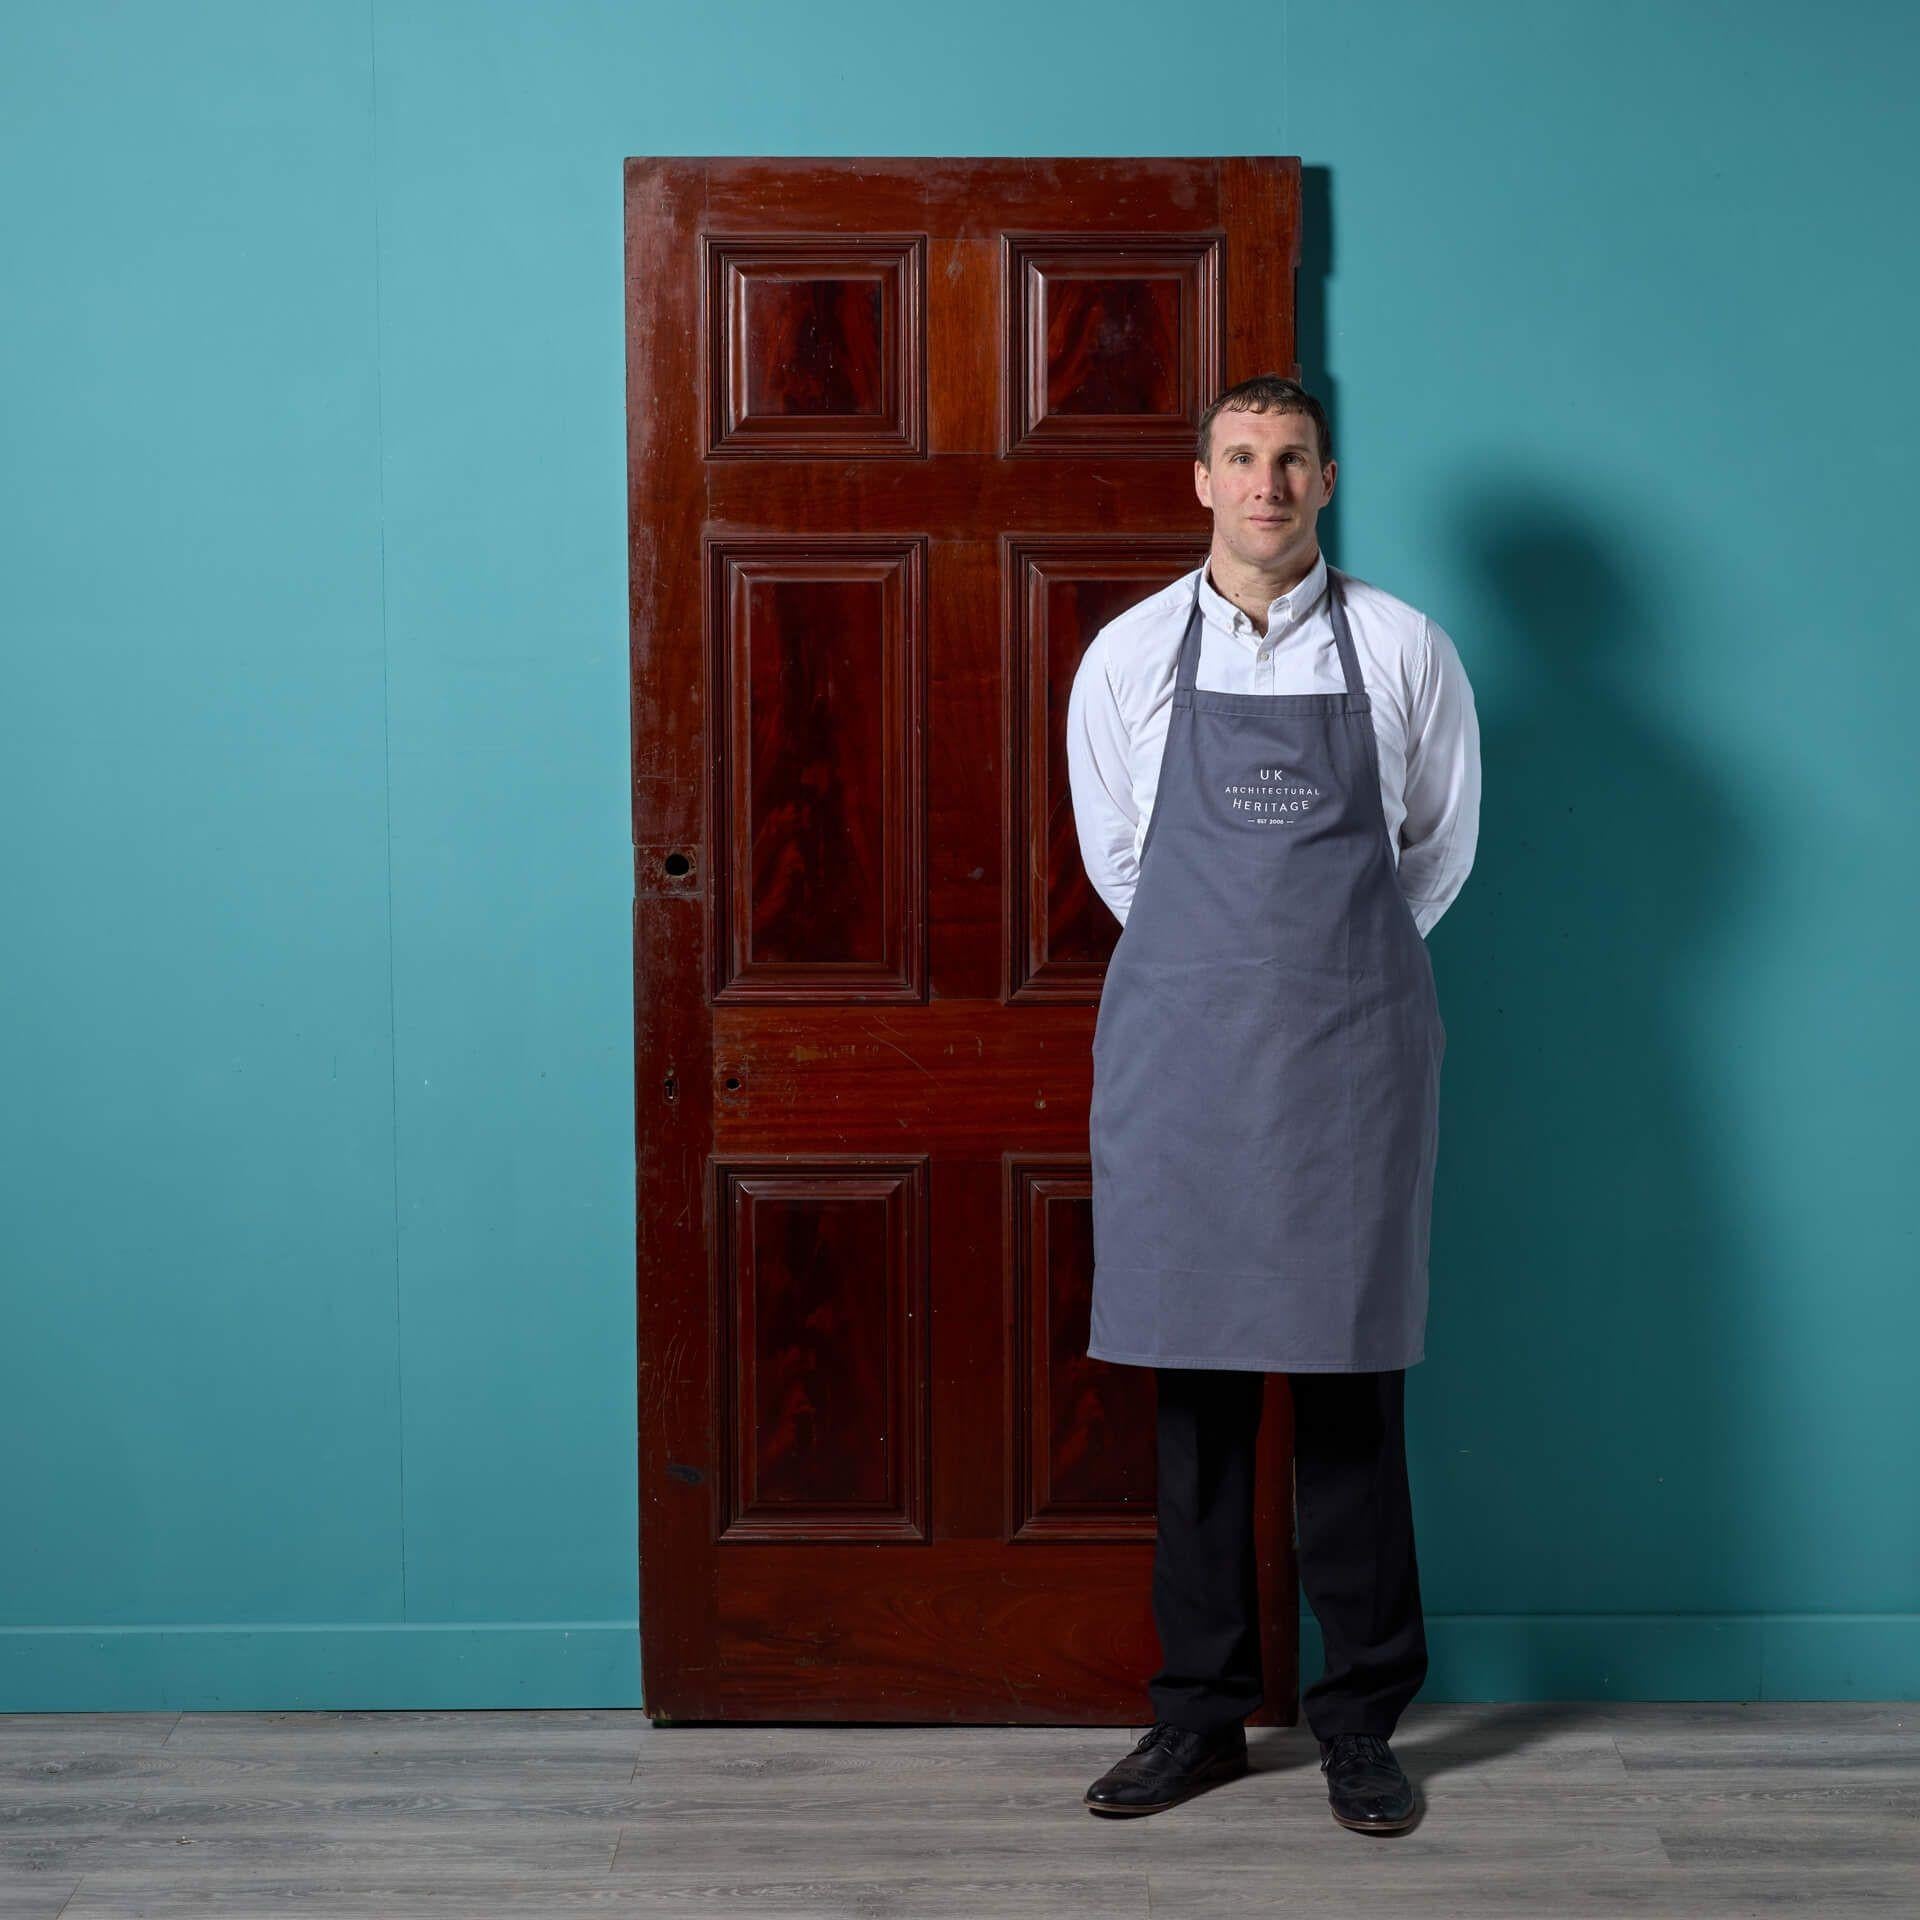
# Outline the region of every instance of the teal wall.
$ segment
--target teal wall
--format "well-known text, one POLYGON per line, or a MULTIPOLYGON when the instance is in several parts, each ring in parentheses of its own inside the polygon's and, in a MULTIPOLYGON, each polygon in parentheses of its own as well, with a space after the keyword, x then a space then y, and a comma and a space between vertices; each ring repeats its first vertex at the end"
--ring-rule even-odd
POLYGON ((0 23, 5 657, 0 1360, 0 1707, 51 1709, 635 1704, 637 1698, 620 160, 642 153, 1299 153, 1309 169, 1302 364, 1332 401, 1343 475, 1328 551, 1441 619, 1474 675, 1484 730, 1486 810, 1479 868, 1432 940, 1450 1038, 1429 1358, 1409 1379, 1410 1443, 1434 1671, 1424 1699, 1920 1695, 1920 1284, 1910 1205, 1914 1135, 1915 489, 1913 13, 1896 5, 1284 3, 1199 45, 1161 4, 872 5, 40 3, 0 23))

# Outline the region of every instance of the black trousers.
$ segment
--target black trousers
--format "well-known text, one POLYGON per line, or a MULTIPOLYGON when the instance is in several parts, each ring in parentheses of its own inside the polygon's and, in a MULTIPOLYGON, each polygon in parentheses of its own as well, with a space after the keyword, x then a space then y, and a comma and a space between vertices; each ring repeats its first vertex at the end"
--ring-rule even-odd
MULTIPOLYGON (((1322 1741, 1346 1731, 1388 1736, 1425 1679, 1427 1663, 1404 1444, 1404 1369, 1378 1372, 1289 1374, 1295 1418, 1295 1504, 1301 1584, 1324 1635, 1325 1670, 1301 1695, 1302 1716, 1322 1741)), ((1158 1533, 1151 1594, 1164 1664, 1148 1686, 1155 1719, 1206 1731, 1250 1715, 1264 1699, 1253 1517, 1255 1451, 1265 1374, 1230 1370, 1157 1368, 1158 1533)))

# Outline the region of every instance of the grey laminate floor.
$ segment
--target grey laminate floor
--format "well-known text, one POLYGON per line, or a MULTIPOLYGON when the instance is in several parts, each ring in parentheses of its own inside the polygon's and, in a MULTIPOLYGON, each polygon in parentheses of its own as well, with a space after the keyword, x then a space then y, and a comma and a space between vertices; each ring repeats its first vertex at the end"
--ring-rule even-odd
POLYGON ((1423 1820, 1403 1836, 1358 1836, 1331 1822, 1313 1743, 1304 1730, 1252 1729, 1253 1773, 1157 1817, 1112 1822, 1086 1813, 1079 1795, 1134 1737, 1125 1729, 682 1726, 658 1729, 631 1712, 479 1712, 0 1716, 0 1920, 120 1920, 127 1916, 710 1916, 1224 1916, 1229 1915, 1480 1916, 1920 1915, 1920 1710, 1911 1704, 1414 1706, 1393 1741, 1424 1802, 1423 1820))

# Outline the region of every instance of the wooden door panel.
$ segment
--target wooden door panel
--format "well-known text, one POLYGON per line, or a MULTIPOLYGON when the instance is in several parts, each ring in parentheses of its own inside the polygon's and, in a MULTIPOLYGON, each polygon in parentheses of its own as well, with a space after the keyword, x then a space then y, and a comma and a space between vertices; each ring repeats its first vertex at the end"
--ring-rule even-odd
MULTIPOLYGON (((646 1708, 658 1717, 1138 1721, 1157 1652, 1148 1601, 1154 1502, 1153 1374, 1086 1357, 1092 1231, 1086 1137, 1094 1014, 1117 927, 1081 871, 1066 778, 1065 703, 1084 645, 1104 622, 1199 561, 1208 535, 1189 477, 1197 415, 1222 385, 1258 370, 1291 371, 1299 173, 1294 160, 701 160, 630 160, 626 175, 634 850, 642 1630, 646 1708)), ((1270 1382, 1259 1513, 1270 1699, 1261 1719, 1296 1717, 1289 1403, 1270 1382)))
POLYGON ((717 1421, 723 1469, 715 1476, 715 1535, 723 1546, 749 1540, 927 1540, 926 1351, 928 1326, 925 1161, 886 1165, 873 1160, 716 1164, 717 1421))
POLYGON ((791 237, 704 237, 706 306, 701 328, 708 343, 709 457, 824 454, 839 457, 887 457, 924 451, 923 295, 927 241, 923 234, 887 238, 870 234, 855 239, 791 237))
POLYGON ((1092 1262, 1090 1178, 1084 1160, 1011 1153, 1006 1158, 1008 1324, 1013 1342, 1008 1371, 1007 1431, 1012 1442, 1007 1535, 1014 1540, 1153 1542, 1155 1488, 1154 1383, 1150 1370, 1113 1367, 1086 1355, 1092 1262))
POLYGON ((1221 387, 1220 240, 1134 235, 1003 235, 1003 273, 1009 316, 1006 451, 1011 454, 1079 453, 1159 458, 1188 456, 1199 413, 1221 387))
POLYGON ((708 542, 715 816, 709 840, 723 867, 713 876, 715 1000, 922 1000, 926 973, 921 881, 925 815, 920 743, 926 735, 924 541, 888 536, 760 536, 708 542))

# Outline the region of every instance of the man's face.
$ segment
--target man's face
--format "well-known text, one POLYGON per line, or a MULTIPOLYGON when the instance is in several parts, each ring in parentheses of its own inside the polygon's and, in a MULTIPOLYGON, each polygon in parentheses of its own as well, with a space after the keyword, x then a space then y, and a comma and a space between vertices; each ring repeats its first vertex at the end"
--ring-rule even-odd
POLYGON ((1297 562, 1307 565, 1317 549, 1316 520, 1333 492, 1337 463, 1320 463, 1313 419, 1303 413, 1256 412, 1227 408, 1214 417, 1211 429, 1211 466, 1194 463, 1195 486, 1200 502, 1213 511, 1215 536, 1240 563, 1263 572, 1280 571, 1297 562))

